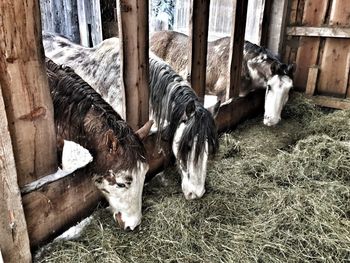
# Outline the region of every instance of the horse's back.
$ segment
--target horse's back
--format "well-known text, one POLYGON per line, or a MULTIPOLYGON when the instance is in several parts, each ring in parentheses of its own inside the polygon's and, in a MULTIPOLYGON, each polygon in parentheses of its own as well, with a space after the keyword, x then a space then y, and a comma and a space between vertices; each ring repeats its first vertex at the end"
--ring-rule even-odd
POLYGON ((46 56, 53 60, 57 64, 69 66, 104 98, 124 119, 125 117, 125 107, 124 103, 125 94, 121 86, 120 71, 119 46, 119 42, 118 38, 112 38, 105 40, 95 47, 91 48, 87 48, 76 44, 63 37, 49 33, 43 33, 43 43, 46 56))
POLYGON ((185 79, 187 79, 188 49, 188 37, 184 34, 174 31, 160 31, 158 32, 154 32, 150 38, 150 50, 156 54, 159 57, 171 65, 173 69, 177 72, 185 79))

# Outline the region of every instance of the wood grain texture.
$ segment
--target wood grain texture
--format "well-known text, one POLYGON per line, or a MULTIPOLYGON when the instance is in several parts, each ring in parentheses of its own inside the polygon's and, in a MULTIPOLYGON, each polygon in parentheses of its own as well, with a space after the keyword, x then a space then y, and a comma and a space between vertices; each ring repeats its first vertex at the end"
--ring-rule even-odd
MULTIPOLYGON (((307 37, 300 37, 300 41, 299 46, 297 53, 296 62, 297 66, 294 79, 294 85, 300 90, 304 90, 307 83, 308 71, 309 67, 317 63, 318 56, 320 43, 320 38, 316 37, 311 38, 307 37)), ((302 23, 305 26, 321 26, 324 22, 327 10, 328 0, 306 0, 305 3, 303 12, 302 23)))
POLYGON ((348 99, 343 99, 325 96, 314 96, 313 98, 312 96, 312 101, 317 105, 325 107, 339 109, 343 110, 347 110, 350 109, 350 100, 348 99))
MULTIPOLYGON (((344 97, 346 96, 348 81, 348 70, 346 66, 348 62, 348 55, 350 52, 350 39, 341 39, 327 38, 325 44, 320 68, 321 72, 318 87, 318 93, 325 95, 332 95, 344 97)), ((348 0, 333 0, 331 8, 329 23, 330 26, 339 27, 345 27, 350 25, 350 5, 348 0)))
POLYGON ((53 117, 53 107, 49 91, 46 73, 44 67, 44 55, 41 40, 41 30, 39 6, 38 0, 2 0, 0 3, 0 15, 1 19, 0 28, 0 82, 3 94, 15 156, 19 185, 22 186, 34 180, 51 173, 56 170, 56 141, 53 117), (35 115, 37 118, 27 118, 35 115))
POLYGON ((7 118, 1 90, 0 86, 0 216, 0 249, 4 262, 16 263, 19 262, 31 262, 31 256, 27 228, 21 201, 21 197, 17 181, 17 176, 16 169, 8 126, 7 118))
POLYGON ((229 72, 230 79, 229 84, 226 91, 226 100, 232 97, 237 98, 239 94, 241 82, 241 72, 243 56, 244 41, 246 20, 247 14, 248 0, 240 0, 242 1, 237 1, 234 5, 235 14, 233 14, 233 20, 231 40, 231 44, 229 60, 229 72))
POLYGON ((92 182, 90 174, 84 168, 69 176, 45 186, 36 191, 30 193, 23 196, 23 205, 26 217, 31 248, 36 247, 56 236, 66 229, 91 213, 96 206, 98 201, 101 197, 99 192, 92 182))
POLYGON ((192 1, 192 5, 191 9, 189 31, 189 52, 188 57, 190 58, 188 67, 191 78, 191 84, 197 95, 200 98, 204 101, 205 90, 206 84, 206 75, 207 53, 208 32, 209 18, 209 14, 210 0, 199 0, 195 1, 192 1))
POLYGON ((350 38, 350 28, 345 28, 325 27, 288 27, 286 31, 287 35, 296 36, 318 37, 324 37, 343 38, 350 38))
POLYGON ((317 82, 318 72, 319 70, 317 66, 313 66, 309 68, 308 75, 307 83, 306 88, 305 94, 308 96, 312 96, 314 93, 316 88, 317 82))
POLYGON ((148 97, 149 99, 148 88, 148 82, 149 76, 148 71, 149 65, 149 61, 148 16, 148 1, 140 0, 132 0, 128 1, 124 0, 117 1, 119 32, 119 38, 122 39, 120 56, 122 64, 121 69, 123 79, 122 83, 125 91, 126 113, 126 119, 130 126, 135 130, 147 122, 149 114, 148 97))

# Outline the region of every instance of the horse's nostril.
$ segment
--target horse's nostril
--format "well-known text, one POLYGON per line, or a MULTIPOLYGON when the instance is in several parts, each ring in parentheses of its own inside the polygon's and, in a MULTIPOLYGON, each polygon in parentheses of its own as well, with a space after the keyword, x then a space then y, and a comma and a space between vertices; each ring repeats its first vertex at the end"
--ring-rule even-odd
POLYGON ((196 194, 195 194, 192 192, 191 192, 186 195, 185 196, 186 199, 188 200, 192 200, 196 198, 197 197, 196 194))
POLYGON ((125 224, 121 217, 121 213, 119 212, 117 213, 115 213, 114 216, 115 221, 117 221, 118 225, 123 229, 125 229, 125 224))

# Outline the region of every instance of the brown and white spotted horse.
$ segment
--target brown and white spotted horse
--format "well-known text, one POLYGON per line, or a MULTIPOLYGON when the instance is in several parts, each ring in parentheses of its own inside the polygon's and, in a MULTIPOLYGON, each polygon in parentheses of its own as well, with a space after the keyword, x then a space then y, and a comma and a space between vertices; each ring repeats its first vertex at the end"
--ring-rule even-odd
MULTIPOLYGON (((155 120, 158 131, 162 133, 163 138, 167 139, 172 145, 172 149, 177 161, 177 165, 181 173, 182 179, 182 189, 186 199, 193 199, 202 197, 205 191, 205 185, 208 157, 216 152, 218 148, 218 140, 217 129, 214 118, 221 103, 217 103, 211 110, 206 110, 188 83, 181 77, 166 63, 151 53, 149 66, 150 72, 150 118, 155 120)), ((96 90, 101 93, 102 97, 113 106, 116 111, 125 113, 124 104, 124 93, 120 84, 119 40, 115 38, 107 39, 94 48, 85 48, 75 44, 65 38, 44 32, 43 41, 46 55, 57 63, 69 65, 96 90)))
POLYGON ((58 142, 64 139, 74 141, 89 150, 93 157, 93 161, 89 168, 93 171, 95 184, 109 202, 114 218, 122 228, 133 230, 141 221, 141 208, 142 192, 146 173, 149 167, 146 158, 146 152, 141 140, 149 131, 151 123, 146 123, 144 127, 135 133, 128 125, 97 92, 93 89, 69 67, 59 66, 47 58, 46 63, 50 89, 53 102, 57 138, 58 142))
MULTIPOLYGON (((292 65, 288 65, 283 63, 269 50, 249 42, 245 41, 241 76, 242 84, 240 96, 244 96, 249 92, 255 89, 261 88, 266 89, 265 104, 264 124, 269 126, 277 124, 280 120, 281 112, 288 99, 289 90, 293 87, 292 75, 294 70, 292 65)), ((228 68, 230 44, 230 37, 225 37, 208 43, 207 64, 206 93, 212 95, 218 96, 220 100, 224 101, 229 78, 228 68)), ((160 31, 153 34, 150 39, 150 50, 170 64, 183 78, 188 77, 187 73, 188 49, 186 48, 188 41, 188 36, 179 32, 171 31, 160 31)))

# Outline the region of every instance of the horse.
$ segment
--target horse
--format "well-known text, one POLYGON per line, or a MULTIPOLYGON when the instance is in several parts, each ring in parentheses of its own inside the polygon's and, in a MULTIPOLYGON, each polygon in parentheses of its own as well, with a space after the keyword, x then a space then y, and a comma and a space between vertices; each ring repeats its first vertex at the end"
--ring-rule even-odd
MULTIPOLYGON (((69 140, 79 144, 88 150, 93 155, 93 161, 89 166, 95 184, 109 202, 113 217, 123 229, 134 229, 141 221, 141 212, 142 192, 146 173, 149 167, 146 157, 146 152, 142 140, 148 133, 152 122, 148 122, 135 133, 127 124, 99 94, 93 89, 68 66, 60 66, 46 58, 46 65, 50 91, 54 108, 54 118, 58 145, 64 140, 69 140)), ((58 153, 62 149, 58 146, 58 153)))
MULTIPOLYGON (((268 126, 276 125, 281 120, 281 111, 288 100, 289 92, 293 86, 293 80, 294 65, 288 65, 281 62, 280 59, 269 50, 245 40, 242 67, 240 96, 244 96, 254 89, 266 89, 265 102, 264 124, 268 126)), ((206 93, 212 95, 216 95, 220 100, 224 101, 226 96, 226 87, 228 86, 229 74, 229 69, 228 65, 229 61, 230 41, 230 37, 225 37, 208 43, 207 64, 206 93)), ((150 50, 167 62, 178 72, 185 78, 189 78, 187 71, 188 59, 188 49, 186 48, 189 40, 187 35, 174 31, 161 31, 159 32, 154 32, 150 38, 150 50)))
MULTIPOLYGON (((173 153, 182 178, 182 190, 186 199, 193 199, 202 197, 205 191, 205 183, 208 157, 215 154, 218 148, 218 138, 217 129, 214 119, 219 109, 220 101, 209 109, 205 109, 188 82, 181 77, 166 63, 151 53, 149 63, 150 76, 149 83, 150 93, 149 91, 150 118, 155 120, 159 136, 171 143, 173 153)), ((57 63, 67 64, 71 67, 96 90, 101 92, 102 97, 114 107, 116 111, 125 112, 121 104, 115 102, 109 94, 122 94, 119 53, 119 42, 118 38, 107 39, 94 48, 87 48, 77 45, 62 37, 48 33, 43 33, 43 42, 46 55, 57 63)), ((118 97, 118 102, 122 99, 118 97)))

